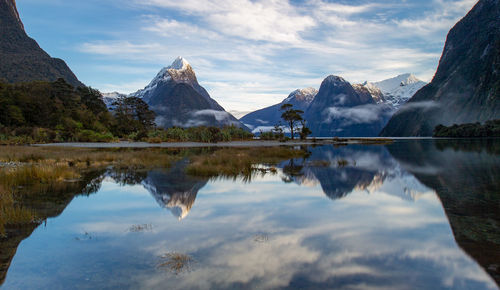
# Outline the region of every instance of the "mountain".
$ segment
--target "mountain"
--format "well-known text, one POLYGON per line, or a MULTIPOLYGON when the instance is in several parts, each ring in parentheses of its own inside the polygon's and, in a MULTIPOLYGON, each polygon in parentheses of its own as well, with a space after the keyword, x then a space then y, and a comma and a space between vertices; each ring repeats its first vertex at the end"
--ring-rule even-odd
POLYGON ((244 127, 236 118, 222 108, 216 101, 212 99, 208 93, 198 82, 194 71, 189 63, 180 56, 170 66, 163 68, 151 82, 143 89, 129 95, 138 97, 143 99, 157 115, 156 123, 160 126, 165 127, 170 127, 174 126, 183 127, 202 126, 200 125, 221 127, 228 125, 233 125, 244 127))
POLYGON ((337 136, 341 137, 348 136, 376 136, 384 126, 392 108, 384 104, 377 104, 374 99, 367 90, 357 90, 348 82, 341 77, 330 75, 322 83, 319 92, 311 103, 304 115, 307 122, 308 126, 312 131, 314 136, 326 137, 337 136))
POLYGON ((118 99, 121 97, 126 97, 127 95, 116 92, 113 92, 109 93, 102 93, 102 99, 108 108, 108 109, 113 108, 113 103, 118 99))
POLYGON ((480 0, 467 15, 452 28, 449 32, 437 71, 431 83, 421 89, 394 115, 380 134, 382 136, 431 136, 435 127, 439 124, 447 126, 454 124, 481 122, 493 119, 500 119, 500 7, 499 0, 480 0))
POLYGON ((185 168, 188 163, 186 160, 182 160, 173 165, 172 168, 163 170, 156 170, 148 172, 146 178, 142 181, 142 185, 150 192, 160 206, 169 210, 178 220, 182 220, 187 216, 195 201, 198 191, 206 185, 208 181, 207 179, 193 177, 185 174, 185 168))
POLYGON ((84 86, 77 78, 63 60, 55 58, 51 58, 45 51, 40 48, 36 41, 28 36, 25 31, 17 9, 15 0, 0 0, 0 80, 3 79, 10 83, 34 81, 53 81, 62 78, 74 87, 84 86))
POLYGON ((360 85, 356 85, 353 87, 360 89, 363 87, 370 93, 377 103, 384 103, 390 105, 395 109, 399 109, 404 104, 420 89, 427 84, 427 83, 420 80, 412 74, 403 74, 396 77, 374 83, 366 82, 360 85))
POLYGON ((413 175, 424 185, 435 190, 437 194, 452 228, 455 239, 460 247, 478 262, 496 281, 500 286, 500 268, 497 263, 500 259, 500 198, 498 191, 500 187, 500 159, 498 142, 490 139, 480 139, 459 141, 455 140, 438 139, 433 141, 425 140, 416 140, 412 142, 400 142, 386 146, 390 153, 404 169, 413 175))
POLYGON ((261 131, 267 131, 272 128, 281 121, 281 116, 282 112, 280 109, 283 104, 292 104, 294 109, 305 111, 309 106, 318 92, 318 90, 311 88, 304 89, 298 89, 294 91, 285 99, 281 103, 258 110, 244 116, 239 120, 253 131, 253 133, 257 133, 261 131))

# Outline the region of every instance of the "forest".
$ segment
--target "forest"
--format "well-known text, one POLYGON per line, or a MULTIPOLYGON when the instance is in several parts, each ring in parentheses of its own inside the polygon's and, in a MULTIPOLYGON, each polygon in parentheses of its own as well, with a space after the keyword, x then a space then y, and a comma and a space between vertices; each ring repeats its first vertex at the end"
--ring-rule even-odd
POLYGON ((155 126, 155 114, 142 99, 131 97, 121 97, 113 105, 113 110, 109 111, 106 106, 99 91, 89 87, 83 87, 75 88, 61 79, 54 82, 42 82, 42 81, 11 84, 0 82, 0 144, 22 144, 60 142, 116 142, 123 140, 152 142, 183 141, 212 142, 251 139, 253 135, 241 128, 233 126, 221 128, 214 127, 174 128, 162 129, 155 126))

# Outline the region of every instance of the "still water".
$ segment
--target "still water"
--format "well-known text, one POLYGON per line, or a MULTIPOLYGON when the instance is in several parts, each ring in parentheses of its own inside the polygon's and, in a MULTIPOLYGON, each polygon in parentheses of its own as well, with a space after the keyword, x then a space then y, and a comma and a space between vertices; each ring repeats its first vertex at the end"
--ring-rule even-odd
POLYGON ((497 289, 499 260, 500 158, 499 142, 411 140, 384 146, 353 145, 336 148, 332 146, 310 147, 309 158, 282 161, 275 171, 264 170, 250 179, 196 178, 184 174, 185 161, 178 162, 172 168, 158 169, 147 172, 115 172, 111 169, 98 174, 90 183, 94 193, 77 196, 69 200, 59 215, 49 219, 19 244, 2 285, 2 289, 99 289, 103 288, 136 289, 325 289, 497 289), (181 267, 173 267, 175 254, 184 258, 181 267))

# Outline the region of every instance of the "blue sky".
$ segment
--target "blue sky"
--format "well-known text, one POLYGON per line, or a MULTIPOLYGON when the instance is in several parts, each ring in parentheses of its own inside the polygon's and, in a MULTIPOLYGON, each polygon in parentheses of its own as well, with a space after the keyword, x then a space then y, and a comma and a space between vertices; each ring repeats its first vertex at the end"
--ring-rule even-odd
POLYGON ((127 93, 143 88, 161 68, 168 65, 178 56, 186 58, 196 71, 199 82, 227 110, 250 111, 280 102, 293 90, 310 86, 318 88, 324 78, 331 74, 339 75, 354 83, 380 80, 410 72, 425 81, 430 81, 436 69, 447 33, 452 26, 472 8, 477 0, 378 0, 374 1, 356 0, 310 0, 306 1, 284 0, 99 0, 18 0, 17 5, 28 34, 35 39, 51 55, 65 60, 82 82, 104 92, 117 91, 127 93))

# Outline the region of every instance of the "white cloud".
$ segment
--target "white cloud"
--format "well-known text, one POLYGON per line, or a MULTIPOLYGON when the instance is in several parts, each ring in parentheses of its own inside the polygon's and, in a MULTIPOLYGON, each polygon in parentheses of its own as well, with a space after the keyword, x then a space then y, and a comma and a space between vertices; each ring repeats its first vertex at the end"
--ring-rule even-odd
POLYGON ((254 40, 263 40, 267 41, 291 43, 298 42, 301 38, 299 33, 315 26, 315 21, 310 16, 299 14, 295 6, 291 5, 288 1, 275 1, 263 0, 259 1, 239 0, 232 1, 210 0, 186 0, 181 2, 168 0, 152 0, 148 1, 140 1, 140 3, 180 10, 188 14, 194 14, 201 18, 216 30, 227 35, 254 40))
POLYGON ((212 116, 218 121, 230 120, 231 116, 230 114, 224 111, 211 110, 207 109, 208 110, 200 110, 193 113, 191 114, 196 117, 199 116, 212 116))
POLYGON ((372 123, 376 121, 380 120, 384 113, 384 107, 377 105, 368 104, 354 107, 330 107, 324 111, 327 117, 326 122, 330 123, 335 120, 341 120, 344 125, 357 124, 372 123))
POLYGON ((425 81, 430 81, 435 72, 447 32, 457 20, 465 14, 475 1, 432 0, 424 5, 408 3, 392 3, 373 1, 369 4, 349 5, 319 0, 313 0, 300 4, 285 0, 238 0, 234 1, 214 0, 135 0, 136 8, 146 12, 134 28, 112 41, 94 41, 85 43, 80 47, 80 51, 118 61, 123 60, 153 67, 157 70, 169 64, 176 56, 181 55, 188 59, 197 73, 198 80, 221 105, 228 110, 247 111, 254 110, 278 103, 293 90, 310 86, 318 88, 323 78, 331 74, 341 75, 352 83, 383 80, 404 73, 413 73, 425 81))

